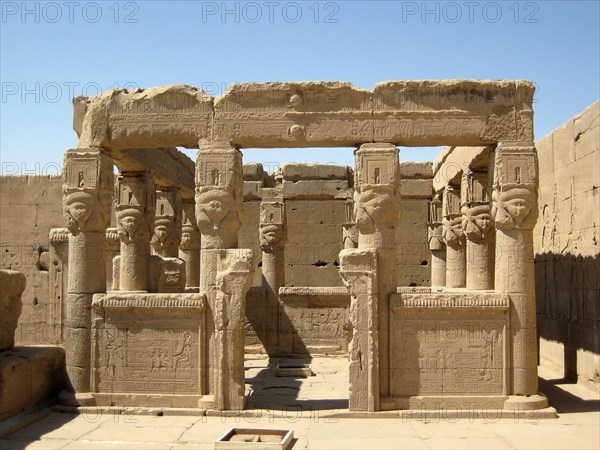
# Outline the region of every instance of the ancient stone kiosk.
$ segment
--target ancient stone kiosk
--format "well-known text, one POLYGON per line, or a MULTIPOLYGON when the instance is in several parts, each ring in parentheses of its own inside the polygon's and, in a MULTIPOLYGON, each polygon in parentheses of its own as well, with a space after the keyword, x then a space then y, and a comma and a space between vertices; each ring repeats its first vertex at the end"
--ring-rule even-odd
MULTIPOLYGON (((548 405, 538 390, 532 231, 537 219, 538 162, 533 141, 533 84, 524 81, 447 80, 379 82, 371 92, 342 82, 237 83, 216 99, 193 87, 180 85, 132 91, 113 90, 92 98, 75 98, 74 126, 80 142, 65 153, 63 200, 68 239, 68 294, 66 304, 66 361, 71 388, 62 401, 74 404, 126 405, 233 410, 245 408, 244 350, 252 326, 254 338, 270 356, 311 351, 321 337, 293 329, 292 310, 323 304, 340 313, 329 325, 345 332, 349 372, 349 410, 358 411, 430 409, 481 410, 540 409, 548 405), (298 202, 327 197, 341 206, 332 259, 318 257, 305 273, 333 273, 334 278, 293 282, 287 260, 298 225, 298 202), (242 167, 242 148, 324 147, 354 147, 355 169, 330 168, 308 180, 293 164, 275 174, 262 174, 257 166, 242 167), (431 254, 416 260, 431 265, 431 277, 423 287, 400 285, 403 266, 409 259, 401 214, 423 204, 424 215, 413 223, 431 254), (401 169, 399 146, 452 146, 434 168, 440 176, 401 169), (198 148, 195 165, 175 147, 198 148), (245 209, 255 220, 254 236, 247 235, 245 209), (452 171, 450 162, 464 153, 457 170, 452 171)), ((309 238, 317 242, 322 235, 315 231, 309 238)))

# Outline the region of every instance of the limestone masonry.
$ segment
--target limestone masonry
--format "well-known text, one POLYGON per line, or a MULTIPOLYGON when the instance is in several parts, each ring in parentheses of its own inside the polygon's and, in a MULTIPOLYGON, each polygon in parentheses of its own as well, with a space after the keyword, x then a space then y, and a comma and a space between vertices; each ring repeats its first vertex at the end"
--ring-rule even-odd
POLYGON ((2 272, 2 286, 15 286, 13 297, 3 302, 2 350, 16 343, 64 345, 68 380, 60 401, 70 405, 128 405, 221 410, 243 410, 248 393, 244 373, 244 353, 265 353, 271 356, 348 355, 349 411, 420 409, 547 409, 547 399, 537 390, 538 320, 543 360, 558 365, 559 344, 573 357, 565 371, 598 382, 598 192, 598 103, 536 145, 533 140, 533 85, 525 81, 385 81, 369 91, 341 82, 237 83, 216 99, 193 87, 180 85, 142 90, 113 90, 92 98, 75 98, 73 126, 79 138, 78 146, 65 152, 62 177, 2 177, 2 267, 23 273, 2 272), (355 167, 320 164, 282 164, 271 174, 257 163, 243 164, 242 148, 318 147, 355 147, 355 167), (401 162, 401 146, 447 146, 434 162, 401 162), (175 147, 198 148, 195 163, 175 147), (17 328, 20 303, 15 300, 23 292, 23 312, 17 328), (573 273, 568 284, 563 280, 565 268, 573 273))

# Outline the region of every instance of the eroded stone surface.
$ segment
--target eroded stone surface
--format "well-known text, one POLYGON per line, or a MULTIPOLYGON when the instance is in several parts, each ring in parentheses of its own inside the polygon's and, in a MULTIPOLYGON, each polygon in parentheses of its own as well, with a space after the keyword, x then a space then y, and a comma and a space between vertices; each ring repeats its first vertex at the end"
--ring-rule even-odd
POLYGON ((15 340, 14 336, 18 321, 22 311, 22 304, 21 297, 26 285, 26 280, 24 275, 20 272, 9 270, 0 270, 0 284, 2 288, 0 291, 0 351, 8 350, 14 347, 15 340))

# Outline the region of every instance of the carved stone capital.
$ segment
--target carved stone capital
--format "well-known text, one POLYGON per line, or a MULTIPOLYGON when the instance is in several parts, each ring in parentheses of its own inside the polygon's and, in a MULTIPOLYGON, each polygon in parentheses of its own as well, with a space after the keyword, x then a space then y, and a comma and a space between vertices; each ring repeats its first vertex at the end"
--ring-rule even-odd
POLYGON ((474 241, 481 241, 486 239, 493 235, 494 229, 491 219, 490 206, 487 204, 471 207, 463 207, 462 225, 462 229, 467 239, 474 241))
POLYGON ((131 244, 137 241, 148 241, 153 232, 154 227, 156 196, 154 184, 149 174, 142 172, 136 172, 134 173, 124 173, 119 176, 115 188, 116 211, 117 225, 117 231, 119 238, 123 244, 131 244))
POLYGON ((110 216, 112 197, 112 160, 99 149, 92 148, 88 149, 71 149, 65 153, 63 168, 63 216, 68 230, 75 235, 81 232, 104 232, 110 222, 110 216))
POLYGON ((202 235, 202 247, 207 248, 234 248, 237 244, 238 231, 243 220, 243 185, 242 156, 240 151, 227 145, 211 145, 202 147, 198 154, 196 169, 196 217, 197 225, 202 235))
POLYGON ((156 254, 162 257, 173 257, 177 256, 177 248, 181 240, 181 232, 182 222, 181 211, 182 207, 180 195, 176 189, 171 189, 167 190, 160 190, 156 192, 157 199, 155 220, 151 244, 156 254))
POLYGON ((520 229, 532 230, 537 220, 538 214, 537 200, 538 174, 537 155, 533 147, 506 147, 496 149, 494 165, 494 176, 491 213, 497 229, 504 230, 520 229))
POLYGON ((283 201, 275 201, 261 202, 259 234, 259 242, 262 250, 267 253, 272 253, 277 250, 284 249, 286 240, 285 231, 285 207, 283 201))
POLYGON ((195 214, 195 204, 191 202, 183 203, 182 210, 182 224, 181 239, 179 247, 182 251, 198 250, 200 247, 200 234, 197 226, 195 214))
POLYGON ((464 239, 464 235, 462 227, 462 217, 460 211, 460 191, 456 189, 453 186, 449 185, 444 189, 442 207, 442 225, 443 227, 442 234, 445 244, 452 246, 457 246, 464 239))
POLYGON ((379 230, 392 229, 396 226, 400 218, 399 202, 400 198, 400 178, 399 171, 398 150, 392 144, 364 144, 355 153, 355 187, 353 199, 354 203, 354 215, 357 228, 363 234, 372 234, 379 230))
POLYGON ((429 250, 434 251, 444 250, 445 244, 442 222, 438 223, 429 223, 427 231, 428 232, 427 237, 428 238, 429 250))

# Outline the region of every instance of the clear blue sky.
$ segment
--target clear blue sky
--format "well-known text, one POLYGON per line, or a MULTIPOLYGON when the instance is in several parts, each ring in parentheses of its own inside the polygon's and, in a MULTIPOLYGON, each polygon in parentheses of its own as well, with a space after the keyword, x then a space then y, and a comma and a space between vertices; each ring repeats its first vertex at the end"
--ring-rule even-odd
MULTIPOLYGON (((147 87, 180 83, 198 86, 215 96, 233 82, 312 80, 344 80, 369 90, 379 81, 402 79, 476 78, 487 79, 529 79, 538 86, 534 104, 536 140, 543 136, 600 98, 600 12, 598 0, 590 1, 481 1, 431 2, 411 1, 367 2, 354 1, 318 2, 261 1, 251 2, 185 1, 92 2, 84 1, 31 2, 2 1, 1 34, 1 151, 2 173, 57 173, 65 150, 76 145, 76 136, 72 128, 71 95, 90 95, 116 87, 147 87)), ((285 161, 353 163, 350 150, 244 150, 245 160, 263 162, 272 168, 285 161)), ((438 149, 401 149, 401 160, 432 160, 438 149)))

